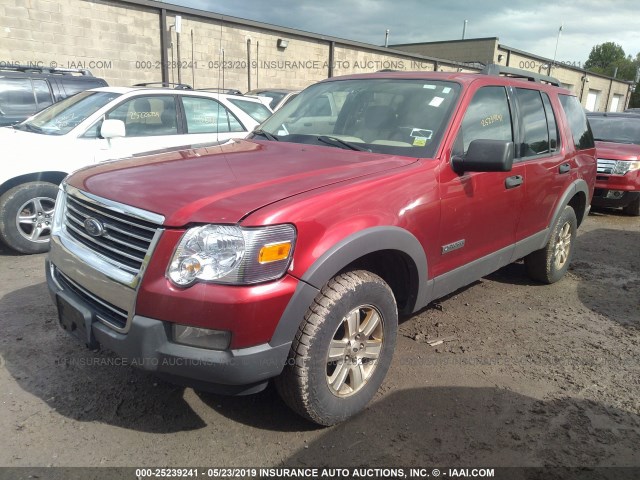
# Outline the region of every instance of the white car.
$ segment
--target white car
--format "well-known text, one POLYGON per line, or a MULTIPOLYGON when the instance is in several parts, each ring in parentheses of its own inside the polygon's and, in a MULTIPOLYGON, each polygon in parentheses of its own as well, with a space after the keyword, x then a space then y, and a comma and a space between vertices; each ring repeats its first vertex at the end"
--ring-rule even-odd
POLYGON ((105 87, 88 90, 55 104, 17 125, 0 129, 0 144, 4 153, 0 177, 0 240, 11 249, 23 253, 38 253, 48 250, 51 221, 58 185, 67 174, 81 167, 102 161, 123 158, 149 151, 196 144, 227 141, 233 138, 244 138, 273 112, 258 99, 238 95, 163 88, 137 88, 105 87))

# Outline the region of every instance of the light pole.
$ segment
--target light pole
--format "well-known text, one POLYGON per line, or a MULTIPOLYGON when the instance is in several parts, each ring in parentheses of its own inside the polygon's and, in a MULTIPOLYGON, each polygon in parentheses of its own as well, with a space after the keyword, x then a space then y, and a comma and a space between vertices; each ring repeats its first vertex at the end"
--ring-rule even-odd
POLYGON ((468 22, 469 21, 465 19, 464 22, 462 34, 462 40, 464 40, 465 39, 466 29, 468 22))

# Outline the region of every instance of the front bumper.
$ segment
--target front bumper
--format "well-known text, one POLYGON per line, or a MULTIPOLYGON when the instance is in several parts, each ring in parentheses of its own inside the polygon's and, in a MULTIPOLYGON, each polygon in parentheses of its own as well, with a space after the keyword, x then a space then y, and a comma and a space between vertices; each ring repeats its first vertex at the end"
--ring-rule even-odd
POLYGON ((236 350, 216 351, 177 344, 172 342, 170 336, 170 324, 155 319, 134 315, 127 333, 119 333, 96 319, 96 312, 85 300, 72 291, 61 289, 58 281, 54 280, 55 268, 47 259, 46 266, 47 283, 54 302, 60 305, 61 300, 78 312, 85 324, 71 332, 91 347, 102 347, 114 352, 125 360, 123 363, 133 365, 167 378, 173 382, 221 393, 238 394, 253 393, 262 389, 270 378, 278 375, 283 369, 289 350, 289 344, 284 344, 274 347, 268 344, 236 350))
POLYGON ((640 192, 636 191, 621 191, 620 197, 612 198, 608 195, 611 190, 596 187, 592 201, 592 206, 599 207, 618 208, 622 208, 627 206, 640 196, 640 192))

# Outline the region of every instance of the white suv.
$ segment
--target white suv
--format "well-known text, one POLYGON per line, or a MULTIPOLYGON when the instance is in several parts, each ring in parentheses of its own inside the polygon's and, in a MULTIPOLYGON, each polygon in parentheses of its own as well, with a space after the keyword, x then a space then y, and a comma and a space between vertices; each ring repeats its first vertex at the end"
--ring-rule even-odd
POLYGON ((58 185, 67 174, 81 167, 107 160, 118 159, 149 151, 196 144, 227 141, 233 138, 243 138, 273 112, 259 100, 239 95, 163 88, 137 88, 105 87, 85 91, 51 106, 20 124, 0 129, 0 143, 6 160, 0 174, 0 240, 10 248, 22 253, 39 253, 47 250, 49 246, 50 226, 58 185))

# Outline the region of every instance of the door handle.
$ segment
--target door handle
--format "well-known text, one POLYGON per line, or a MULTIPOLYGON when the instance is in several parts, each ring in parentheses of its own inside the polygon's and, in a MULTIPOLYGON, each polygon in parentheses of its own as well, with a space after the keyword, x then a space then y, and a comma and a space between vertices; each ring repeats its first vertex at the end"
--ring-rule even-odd
POLYGON ((571 169, 571 167, 569 163, 566 163, 559 166, 559 173, 562 174, 568 173, 571 169))
POLYGON ((505 186, 507 190, 508 189, 514 188, 520 186, 523 182, 523 177, 520 175, 515 175, 517 176, 513 176, 506 178, 505 182, 505 186))

